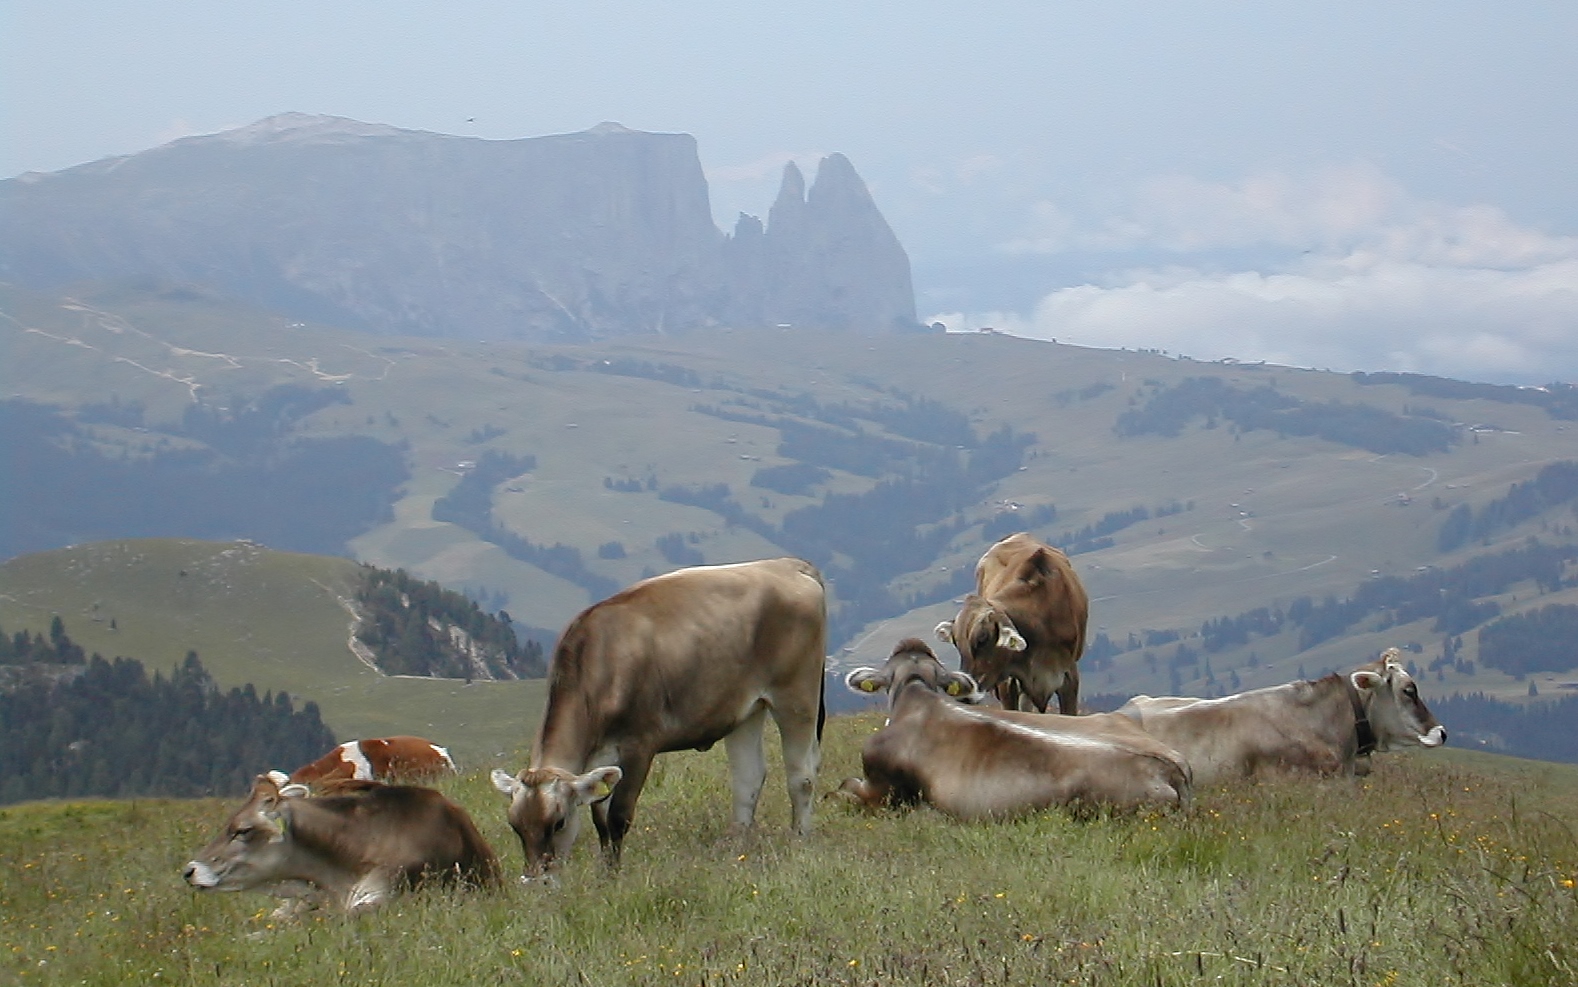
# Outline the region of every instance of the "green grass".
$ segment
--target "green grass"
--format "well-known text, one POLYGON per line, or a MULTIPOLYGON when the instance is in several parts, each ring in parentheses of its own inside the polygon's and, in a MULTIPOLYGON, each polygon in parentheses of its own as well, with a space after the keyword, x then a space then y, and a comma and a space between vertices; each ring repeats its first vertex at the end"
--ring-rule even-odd
MULTIPOLYGON (((0 813, 0 977, 19 983, 346 984, 762 984, 766 983, 931 984, 1562 984, 1578 979, 1578 838, 1578 770, 1447 750, 1378 757, 1376 773, 1362 781, 1290 779, 1202 792, 1188 813, 1076 819, 1054 811, 998 825, 959 825, 928 810, 866 815, 834 800, 819 804, 816 832, 804 842, 786 835, 787 803, 775 763, 758 832, 728 836, 725 758, 718 751, 661 756, 617 875, 604 874, 589 831, 558 890, 512 886, 498 893, 421 892, 354 919, 319 913, 293 925, 271 921, 272 900, 260 895, 198 895, 180 883, 179 867, 216 829, 229 807, 216 801, 22 805, 0 813)), ((513 874, 520 868, 520 848, 482 771, 449 782, 449 793, 469 808, 513 874)), ((829 721, 820 791, 857 770, 859 744, 880 721, 867 715, 829 721)))

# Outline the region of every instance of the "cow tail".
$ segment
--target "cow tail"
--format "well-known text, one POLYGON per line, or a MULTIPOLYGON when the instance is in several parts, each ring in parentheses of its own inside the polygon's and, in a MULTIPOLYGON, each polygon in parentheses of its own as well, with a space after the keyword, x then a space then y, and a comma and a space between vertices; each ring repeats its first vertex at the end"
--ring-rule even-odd
POLYGON ((821 743, 823 731, 827 716, 827 709, 825 696, 826 692, 827 676, 825 670, 821 680, 819 695, 819 707, 816 731, 817 742, 821 743))

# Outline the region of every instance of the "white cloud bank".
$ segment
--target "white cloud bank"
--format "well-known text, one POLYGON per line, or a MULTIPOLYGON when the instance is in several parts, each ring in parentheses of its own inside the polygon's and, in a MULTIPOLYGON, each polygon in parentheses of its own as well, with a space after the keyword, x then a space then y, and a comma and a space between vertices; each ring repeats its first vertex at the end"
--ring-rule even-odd
POLYGON ((1084 223, 1049 202, 1036 208, 1034 232, 1003 247, 1015 253, 1166 251, 1180 266, 1115 274, 1100 283, 1059 288, 1042 298, 1031 313, 952 313, 933 316, 953 330, 989 326, 1019 335, 1101 347, 1155 348, 1200 359, 1232 358, 1342 370, 1398 370, 1490 381, 1533 382, 1578 379, 1578 237, 1555 236, 1518 226, 1499 210, 1488 206, 1453 207, 1415 200, 1372 168, 1335 169, 1303 178, 1267 173, 1229 185, 1176 176, 1157 180, 1140 189, 1125 215, 1084 223), (1258 250, 1297 258, 1273 270, 1222 270, 1205 262, 1213 251, 1258 250))

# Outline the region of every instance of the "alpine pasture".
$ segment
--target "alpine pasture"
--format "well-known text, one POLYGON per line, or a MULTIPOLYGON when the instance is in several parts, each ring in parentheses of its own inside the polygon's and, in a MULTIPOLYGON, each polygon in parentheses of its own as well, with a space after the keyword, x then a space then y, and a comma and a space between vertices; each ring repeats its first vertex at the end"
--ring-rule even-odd
MULTIPOLYGON (((812 837, 792 838, 776 759, 755 833, 727 834, 727 764, 721 749, 659 757, 617 875, 604 872, 589 827, 559 889, 519 886, 520 849, 483 769, 475 768, 441 786, 472 813, 512 877, 503 892, 418 892, 354 918, 323 911, 291 923, 272 920, 273 899, 257 894, 199 894, 183 885, 179 868, 219 827, 234 801, 31 803, 0 811, 0 941, 5 979, 18 984, 897 984, 1557 984, 1578 982, 1578 769, 1452 750, 1377 755, 1375 772, 1363 780, 1291 778, 1202 790, 1184 813, 1085 816, 1055 811, 997 824, 959 825, 928 809, 868 814, 833 798, 820 801, 812 837)), ((828 721, 819 793, 858 771, 860 743, 882 723, 879 713, 861 713, 828 721)))

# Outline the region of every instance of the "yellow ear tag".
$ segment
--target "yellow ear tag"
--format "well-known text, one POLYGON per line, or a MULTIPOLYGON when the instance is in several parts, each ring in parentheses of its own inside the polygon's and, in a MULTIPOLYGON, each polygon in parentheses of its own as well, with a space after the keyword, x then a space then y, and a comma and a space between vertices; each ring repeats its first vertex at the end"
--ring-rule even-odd
POLYGON ((961 694, 963 690, 962 685, 956 681, 951 681, 948 685, 946 691, 949 696, 957 696, 961 694))
POLYGON ((874 692, 878 690, 878 685, 876 681, 869 679, 861 681, 860 687, 863 691, 870 692, 874 692))
POLYGON ((613 787, 606 783, 598 781, 595 794, 598 799, 606 796, 611 793, 613 787))

